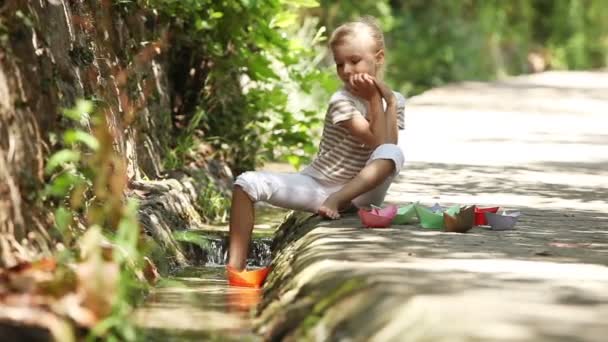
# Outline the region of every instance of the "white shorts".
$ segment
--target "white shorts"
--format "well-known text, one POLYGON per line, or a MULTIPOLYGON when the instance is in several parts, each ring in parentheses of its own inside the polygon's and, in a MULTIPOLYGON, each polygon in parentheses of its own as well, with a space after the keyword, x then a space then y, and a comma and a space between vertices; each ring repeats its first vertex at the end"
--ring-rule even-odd
MULTIPOLYGON (((328 184, 312 176, 309 172, 285 173, 258 171, 250 171, 242 174, 237 177, 235 184, 241 187, 254 202, 263 201, 279 207, 295 210, 306 211, 316 213, 328 196, 342 188, 345 184, 328 184)), ((395 164, 395 173, 374 189, 361 195, 353 200, 353 204, 358 207, 367 207, 372 204, 381 205, 393 180, 399 173, 404 163, 404 154, 402 148, 393 144, 383 144, 375 149, 366 164, 378 159, 385 159, 392 160, 395 164)))

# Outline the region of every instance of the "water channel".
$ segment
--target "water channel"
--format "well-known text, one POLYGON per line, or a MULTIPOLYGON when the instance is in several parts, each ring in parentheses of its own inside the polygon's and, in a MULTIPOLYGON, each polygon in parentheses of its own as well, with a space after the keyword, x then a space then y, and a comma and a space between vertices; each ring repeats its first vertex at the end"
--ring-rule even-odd
MULTIPOLYGON (((257 341, 262 339, 253 332, 252 326, 256 305, 260 302, 262 292, 258 289, 231 287, 226 283, 225 266, 227 255, 227 227, 214 227, 214 229, 199 231, 189 231, 193 234, 200 234, 206 242, 204 261, 200 264, 181 269, 170 276, 162 279, 147 297, 143 305, 136 310, 133 319, 135 323, 141 329, 144 341, 257 341)), ((256 225, 254 231, 254 236, 248 260, 248 268, 269 264, 271 256, 270 246, 273 232, 286 214, 285 210, 270 208, 259 208, 256 212, 256 225)))

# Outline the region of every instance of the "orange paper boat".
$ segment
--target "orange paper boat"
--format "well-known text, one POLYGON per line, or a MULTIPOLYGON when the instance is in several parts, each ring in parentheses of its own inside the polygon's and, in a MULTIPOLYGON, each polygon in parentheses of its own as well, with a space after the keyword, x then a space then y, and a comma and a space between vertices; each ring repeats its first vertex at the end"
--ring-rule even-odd
POLYGON ((468 206, 463 208, 457 213, 453 215, 447 212, 443 212, 444 223, 445 227, 445 231, 452 232, 465 233, 473 227, 474 221, 474 212, 475 206, 468 206))
POLYGON ((364 209, 359 209, 358 213, 362 223, 365 227, 370 228, 385 228, 390 226, 394 217, 397 213, 397 207, 394 205, 390 205, 385 208, 381 208, 375 207, 368 211, 364 209))
POLYGON ((258 288, 262 286, 270 270, 270 267, 266 267, 258 269, 248 271, 246 270, 242 271, 238 271, 230 266, 226 266, 228 281, 229 285, 233 286, 250 287, 258 288))

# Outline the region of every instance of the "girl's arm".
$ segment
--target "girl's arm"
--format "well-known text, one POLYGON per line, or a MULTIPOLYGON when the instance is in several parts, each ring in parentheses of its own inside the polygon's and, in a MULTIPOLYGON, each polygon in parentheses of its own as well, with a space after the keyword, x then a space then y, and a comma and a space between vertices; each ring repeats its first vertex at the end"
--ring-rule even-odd
POLYGON ((374 147, 386 143, 388 138, 387 123, 387 118, 384 112, 382 102, 382 98, 379 94, 369 100, 368 107, 368 116, 370 120, 369 123, 370 128, 374 135, 376 140, 374 147))
POLYGON ((376 79, 375 84, 378 90, 386 102, 387 106, 386 111, 384 112, 386 119, 386 142, 384 143, 397 144, 398 142, 398 133, 397 110, 397 102, 394 94, 386 84, 381 81, 376 79))
POLYGON ((370 122, 361 116, 354 117, 350 119, 340 122, 339 125, 344 128, 354 137, 360 142, 374 149, 378 146, 386 143, 386 122, 384 113, 382 111, 381 106, 379 106, 380 109, 376 115, 369 113, 372 112, 372 108, 369 109, 368 114, 370 118, 370 122))
POLYGON ((374 148, 387 142, 387 123, 386 116, 382 107, 382 97, 374 83, 374 79, 367 75, 360 74, 354 76, 351 84, 353 87, 352 91, 358 96, 368 101, 368 113, 369 123, 364 117, 357 117, 341 122, 340 125, 348 130, 350 134, 369 147, 374 148))

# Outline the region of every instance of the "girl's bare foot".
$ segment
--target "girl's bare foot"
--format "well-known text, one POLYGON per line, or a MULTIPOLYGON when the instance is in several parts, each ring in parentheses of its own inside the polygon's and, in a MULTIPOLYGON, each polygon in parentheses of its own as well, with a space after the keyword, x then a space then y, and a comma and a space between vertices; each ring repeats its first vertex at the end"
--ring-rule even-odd
POLYGON ((344 203, 340 200, 338 196, 335 196, 335 192, 327 198, 318 210, 318 214, 324 217, 332 219, 339 219, 340 217, 339 211, 345 207, 344 203))

